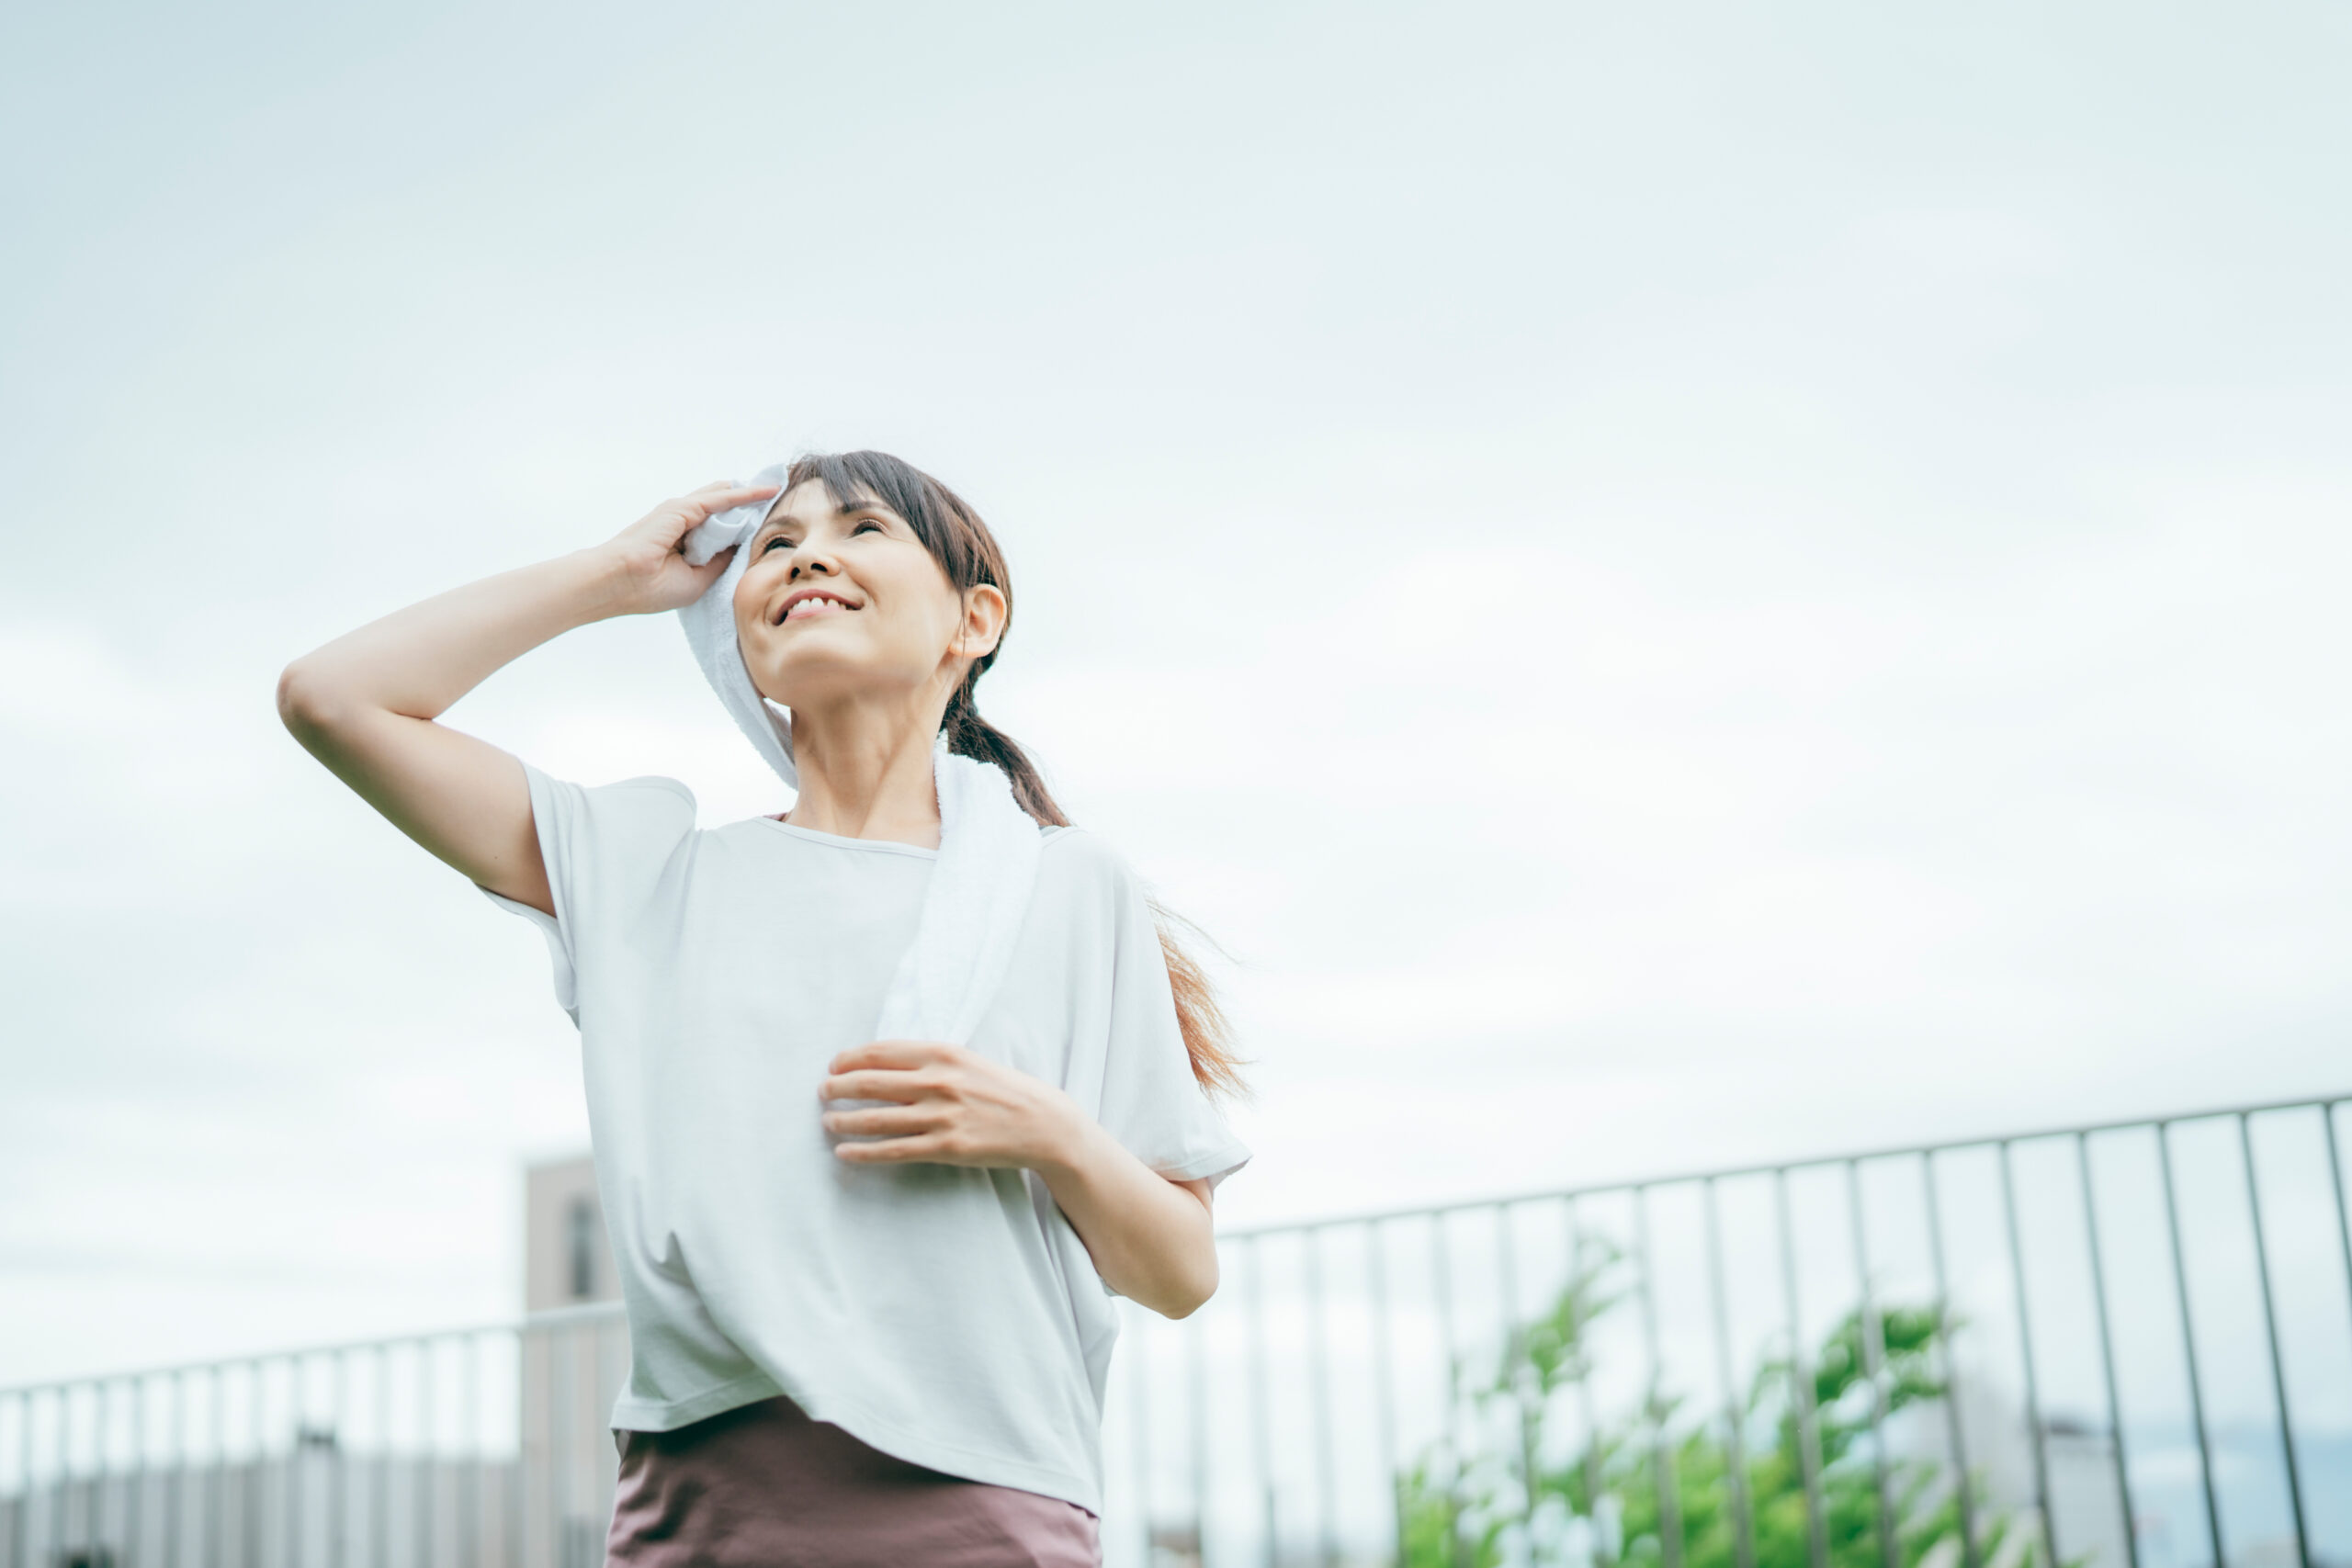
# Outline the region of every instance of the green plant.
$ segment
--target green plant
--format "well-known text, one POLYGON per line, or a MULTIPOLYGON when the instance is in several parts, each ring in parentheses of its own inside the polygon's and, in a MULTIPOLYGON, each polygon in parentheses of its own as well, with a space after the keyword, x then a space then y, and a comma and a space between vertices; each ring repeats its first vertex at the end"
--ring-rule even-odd
MULTIPOLYGON (((1488 1568, 1532 1556, 1514 1538, 1531 1530, 1556 1538, 1571 1519, 1585 1521, 1600 1568, 1662 1565, 1669 1539, 1683 1568, 1738 1568, 1742 1523, 1747 1523, 1754 1568, 1812 1568, 1813 1546, 1805 1473, 1815 1470, 1828 1568, 1882 1568, 1880 1471, 1871 1440, 1872 1420, 1945 1395, 1936 1367, 1939 1340, 1952 1325, 1938 1306, 1894 1305, 1880 1314, 1880 1371, 1874 1386, 1867 1367, 1864 1316, 1850 1313, 1812 1351, 1802 1385, 1786 1353, 1760 1366, 1738 1414, 1683 1419, 1684 1399, 1654 1388, 1644 1407, 1604 1421, 1581 1420, 1585 1441, 1563 1461, 1545 1461, 1547 1422, 1581 1393, 1591 1370, 1591 1325, 1624 1303, 1619 1253, 1589 1239, 1554 1303, 1533 1320, 1514 1325, 1488 1376, 1465 1385, 1463 1367, 1450 1368, 1450 1381, 1494 1430, 1493 1413, 1516 1417, 1516 1442, 1454 1445, 1450 1437, 1430 1444, 1396 1479, 1401 1568, 1488 1568), (1814 1454, 1806 1455, 1799 1387, 1810 1397, 1814 1454)), ((1939 1547, 1957 1565, 1962 1525, 1960 1501, 1928 1460, 1885 1459, 1886 1498, 1899 1568, 1918 1568, 1939 1547)), ((1983 1488, 1972 1483, 1978 1562, 2042 1568, 2038 1544, 2016 1516, 1982 1506, 1983 1488)))

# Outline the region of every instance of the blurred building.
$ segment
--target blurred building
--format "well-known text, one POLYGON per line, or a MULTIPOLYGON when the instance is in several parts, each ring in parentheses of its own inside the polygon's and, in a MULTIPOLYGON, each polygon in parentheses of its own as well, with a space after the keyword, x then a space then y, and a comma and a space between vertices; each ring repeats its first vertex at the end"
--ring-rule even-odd
POLYGON ((525 1306, 529 1313, 618 1300, 618 1291, 592 1156, 582 1155, 531 1164, 526 1172, 525 1306))
POLYGON ((609 1426, 611 1409, 628 1375, 628 1354, 625 1322, 612 1310, 620 1297, 592 1159, 582 1156, 534 1163, 526 1169, 524 1276, 526 1314, 541 1330, 526 1332, 520 1347, 520 1438, 526 1506, 559 1522, 546 1551, 525 1552, 526 1568, 566 1568, 602 1562, 605 1530, 611 1516, 616 1454, 609 1426))

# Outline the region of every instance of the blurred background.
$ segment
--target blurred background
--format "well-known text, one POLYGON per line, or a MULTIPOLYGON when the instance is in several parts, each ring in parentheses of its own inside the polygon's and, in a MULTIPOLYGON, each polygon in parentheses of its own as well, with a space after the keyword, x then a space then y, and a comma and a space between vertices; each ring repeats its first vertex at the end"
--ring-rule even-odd
MULTIPOLYGON (((524 1309, 524 1168, 586 1147, 574 1031, 553 1003, 541 940, 377 818, 282 733, 271 698, 287 660, 356 624, 458 582, 603 540, 666 496, 808 449, 887 448, 960 490, 1007 546, 1019 612, 980 706, 1037 757, 1060 800, 1210 932, 1259 1095, 1232 1115, 1258 1157, 1219 1197, 1230 1228, 2350 1089, 2352 532, 2352 216, 2344 198, 2352 20, 2332 5, 1896 7, 1589 6, 17 7, 0 25, 0 1385, 511 1316, 524 1309)), ((580 631, 499 674, 448 718, 567 778, 680 777, 711 825, 787 805, 700 682, 672 616, 580 631)))

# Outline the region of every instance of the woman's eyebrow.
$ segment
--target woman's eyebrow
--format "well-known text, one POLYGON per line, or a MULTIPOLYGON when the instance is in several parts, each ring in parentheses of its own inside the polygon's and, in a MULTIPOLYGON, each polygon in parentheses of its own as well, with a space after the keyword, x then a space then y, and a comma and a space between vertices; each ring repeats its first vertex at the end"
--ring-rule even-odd
MULTIPOLYGON (((836 505, 831 511, 830 515, 836 518, 845 518, 864 513, 882 517, 890 515, 886 505, 877 500, 868 498, 836 505)), ((754 541, 764 538, 767 535, 801 523, 801 519, 789 513, 780 513, 765 522, 752 536, 754 541)))

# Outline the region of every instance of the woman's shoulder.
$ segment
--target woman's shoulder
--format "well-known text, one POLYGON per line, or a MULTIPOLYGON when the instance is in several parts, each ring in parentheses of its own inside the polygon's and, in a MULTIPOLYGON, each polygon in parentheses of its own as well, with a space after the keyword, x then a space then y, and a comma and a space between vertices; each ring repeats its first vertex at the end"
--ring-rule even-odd
POLYGON ((611 808, 673 818, 683 812, 687 820, 693 820, 699 807, 694 791, 680 779, 660 775, 641 775, 594 784, 568 784, 582 799, 611 808))
POLYGON ((696 797, 689 785, 675 778, 661 775, 641 775, 616 781, 596 788, 614 791, 650 789, 663 791, 681 799, 690 806, 696 806, 696 797))
POLYGON ((1040 873, 1083 885, 1122 891, 1142 881, 1132 862, 1109 837, 1075 825, 1046 828, 1040 873))
POLYGON ((632 840, 650 832, 670 840, 694 831, 699 807, 692 789, 679 779, 657 775, 640 775, 601 784, 586 784, 551 775, 526 762, 536 813, 545 811, 601 839, 616 833, 632 840))

